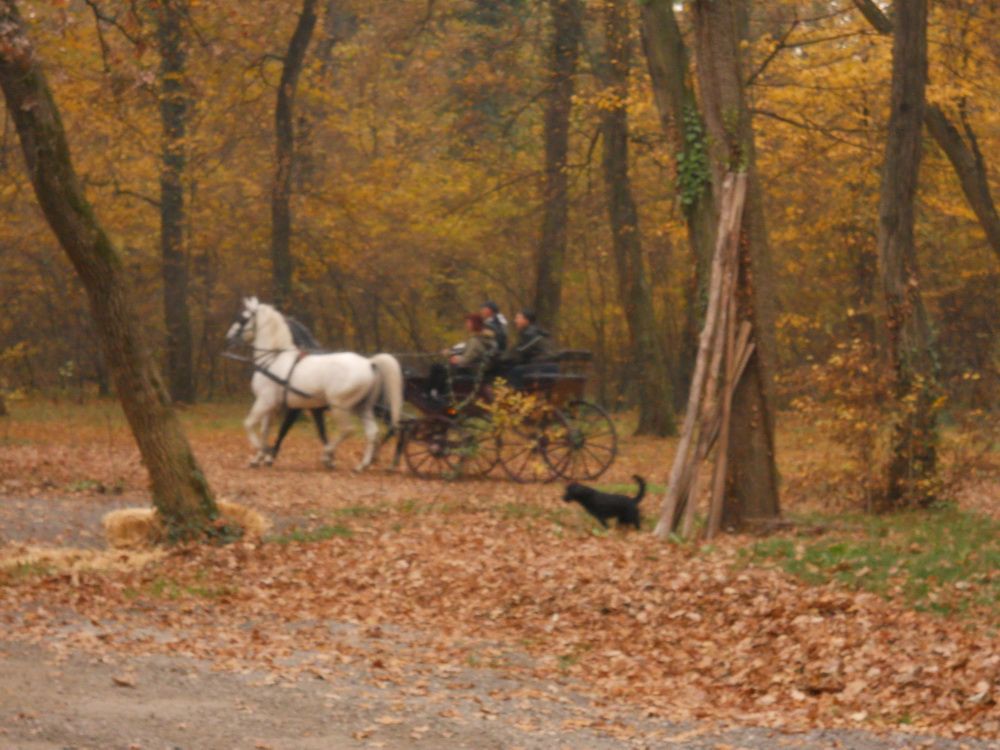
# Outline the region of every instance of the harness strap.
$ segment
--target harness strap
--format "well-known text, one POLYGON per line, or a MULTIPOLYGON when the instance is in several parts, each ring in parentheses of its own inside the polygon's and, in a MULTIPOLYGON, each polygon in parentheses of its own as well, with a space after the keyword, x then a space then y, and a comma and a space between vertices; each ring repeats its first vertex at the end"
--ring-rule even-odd
POLYGON ((287 409, 288 392, 291 391, 300 397, 309 398, 312 397, 295 388, 290 385, 293 374, 299 363, 309 355, 309 352, 299 349, 286 378, 284 381, 283 406, 287 409))

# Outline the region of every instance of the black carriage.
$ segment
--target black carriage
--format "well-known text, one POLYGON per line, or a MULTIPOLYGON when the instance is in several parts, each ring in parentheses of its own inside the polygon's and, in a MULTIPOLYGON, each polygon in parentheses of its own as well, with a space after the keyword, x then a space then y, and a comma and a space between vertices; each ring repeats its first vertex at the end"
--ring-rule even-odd
POLYGON ((590 480, 602 475, 616 458, 617 436, 612 420, 603 408, 585 399, 586 368, 593 356, 588 351, 563 351, 545 363, 538 363, 495 374, 453 372, 446 369, 447 381, 406 368, 405 399, 420 415, 406 418, 401 425, 397 456, 401 453, 411 471, 423 478, 448 478, 489 475, 498 466, 514 481, 590 480))

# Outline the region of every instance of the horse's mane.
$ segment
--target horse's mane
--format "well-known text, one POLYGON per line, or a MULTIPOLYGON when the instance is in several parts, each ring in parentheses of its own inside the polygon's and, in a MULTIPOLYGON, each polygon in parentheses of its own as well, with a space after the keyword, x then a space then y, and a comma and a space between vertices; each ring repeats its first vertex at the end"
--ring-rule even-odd
POLYGON ((264 303, 259 303, 257 310, 257 330, 258 340, 256 345, 265 349, 295 349, 292 333, 285 320, 284 316, 273 307, 264 303))
POLYGON ((303 323, 292 317, 285 315, 284 318, 286 323, 290 329, 294 345, 300 349, 311 350, 320 350, 320 345, 309 329, 303 323))

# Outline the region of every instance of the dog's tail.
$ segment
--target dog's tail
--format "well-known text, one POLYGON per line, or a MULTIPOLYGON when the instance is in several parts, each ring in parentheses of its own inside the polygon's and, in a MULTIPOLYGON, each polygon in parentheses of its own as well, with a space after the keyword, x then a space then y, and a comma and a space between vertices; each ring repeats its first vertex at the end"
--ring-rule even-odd
POLYGON ((636 504, 640 503, 644 496, 646 491, 646 482, 642 477, 638 475, 633 476, 638 485, 638 491, 637 495, 633 498, 633 502, 636 504))

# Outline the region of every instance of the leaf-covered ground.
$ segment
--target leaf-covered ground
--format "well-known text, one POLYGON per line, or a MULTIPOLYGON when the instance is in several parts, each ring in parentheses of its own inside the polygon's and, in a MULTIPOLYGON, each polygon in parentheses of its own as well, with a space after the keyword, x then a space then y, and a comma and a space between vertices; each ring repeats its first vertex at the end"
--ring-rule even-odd
MULTIPOLYGON (((712 547, 664 545, 647 533, 600 533, 577 507, 563 504, 558 485, 516 485, 501 479, 438 483, 380 469, 359 476, 346 471, 360 445, 348 443, 339 470, 321 470, 316 440, 299 427, 273 470, 250 470, 237 408, 200 407, 185 416, 198 456, 219 494, 260 510, 276 521, 276 533, 263 543, 179 549, 144 567, 117 571, 66 570, 40 563, 7 569, 0 581, 0 622, 19 637, 59 642, 74 651, 181 654, 207 659, 227 670, 264 669, 280 681, 307 674, 333 680, 350 666, 363 665, 372 681, 414 689, 414 664, 440 670, 482 668, 542 683, 569 683, 608 708, 573 720, 624 737, 636 735, 635 719, 718 720, 773 728, 854 727, 989 739, 1000 737, 1000 637, 995 608, 981 601, 949 616, 917 611, 907 597, 866 591, 857 581, 805 582, 750 551, 760 540, 730 536, 712 547)), ((113 405, 44 409, 37 405, 22 418, 0 424, 0 517, 7 551, 21 540, 95 545, 100 512, 124 504, 144 504, 142 467, 113 405)), ((662 483, 673 450, 669 441, 626 440, 621 458, 601 484, 628 486, 633 472, 662 483)), ((786 504, 816 510, 805 487, 822 481, 822 453, 795 438, 785 454, 786 504)), ((948 591, 990 592, 998 572, 977 568, 975 575, 947 582, 948 591)), ((655 495, 643 504, 648 517, 656 513, 655 495)), ((792 546, 813 544, 812 538, 789 537, 792 546)), ((990 493, 975 502, 993 510, 990 493)))

